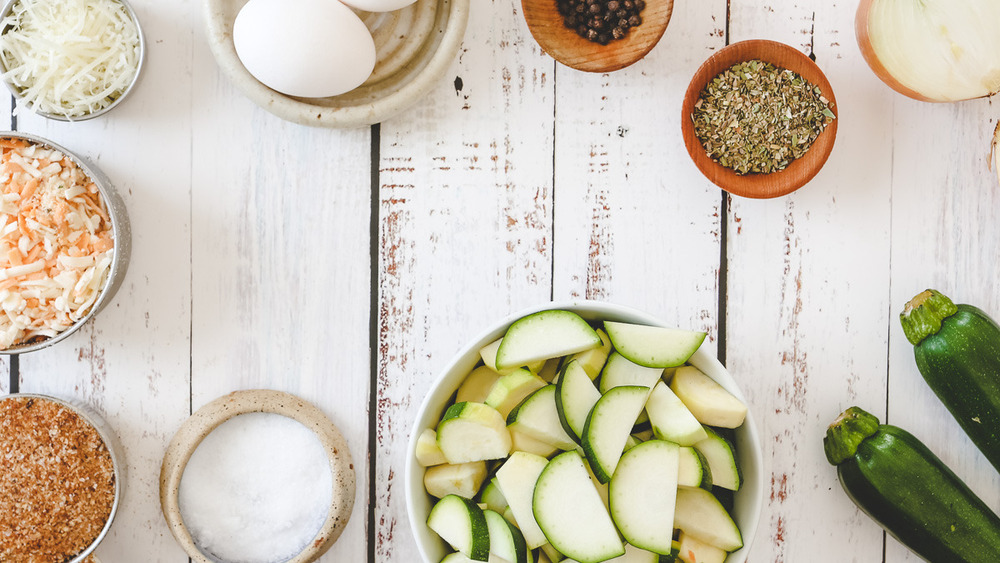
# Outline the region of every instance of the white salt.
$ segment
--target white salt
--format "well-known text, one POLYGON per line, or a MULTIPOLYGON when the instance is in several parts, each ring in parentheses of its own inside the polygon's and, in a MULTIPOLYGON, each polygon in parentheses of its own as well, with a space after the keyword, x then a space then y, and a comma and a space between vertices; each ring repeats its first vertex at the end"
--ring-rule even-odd
POLYGON ((314 540, 327 516, 332 498, 332 473, 327 455, 316 434, 294 419, 272 413, 251 413, 237 416, 221 424, 202 441, 186 466, 179 489, 179 504, 182 517, 195 542, 203 553, 220 563, 278 563, 292 558, 314 540))

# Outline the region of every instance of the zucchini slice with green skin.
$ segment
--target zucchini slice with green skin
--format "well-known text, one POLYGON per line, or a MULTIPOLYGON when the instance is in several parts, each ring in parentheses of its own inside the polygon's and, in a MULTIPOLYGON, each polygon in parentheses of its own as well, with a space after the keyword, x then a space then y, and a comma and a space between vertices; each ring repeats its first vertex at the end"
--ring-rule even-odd
POLYGON ((734 551, 743 547, 743 542, 741 532, 719 500, 710 492, 700 488, 678 487, 675 511, 675 527, 701 541, 726 551, 734 551))
POLYGON ((546 537, 538 525, 533 512, 533 498, 538 478, 550 462, 543 457, 523 452, 514 452, 497 472, 496 479, 498 485, 509 506, 510 511, 523 535, 529 549, 533 549, 547 542, 546 537))
POLYGON ((536 391, 510 412, 507 419, 507 424, 510 431, 522 433, 536 440, 551 444, 563 450, 571 450, 577 447, 576 441, 566 433, 562 425, 557 411, 556 396, 557 386, 550 384, 536 391))
POLYGON ((523 536, 519 529, 508 521, 500 514, 491 510, 485 510, 484 514, 488 526, 490 541, 490 553, 510 563, 528 563, 533 558, 527 547, 523 536))
POLYGON ((624 386, 611 389, 598 400, 587 419, 582 439, 582 448, 595 475, 601 483, 608 483, 621 457, 635 421, 644 406, 649 389, 645 387, 635 386, 624 386))
POLYGON ((699 487, 710 491, 712 487, 712 476, 710 467, 708 462, 702 454, 692 446, 681 446, 679 449, 679 461, 678 486, 699 487))
POLYGON ((604 327, 616 351, 632 362, 646 367, 665 368, 680 366, 686 362, 701 345, 706 336, 706 332, 605 321, 604 327))
POLYGON ((681 400, 664 382, 660 381, 653 388, 647 401, 645 410, 648 414, 652 429, 657 438, 677 443, 683 446, 691 446, 709 437, 702 425, 688 409, 681 400))
POLYGON ((731 442, 708 427, 705 427, 708 437, 693 446, 704 457, 710 469, 711 480, 713 485, 733 491, 739 490, 743 480, 741 471, 736 457, 735 450, 731 442))
POLYGON ((564 366, 556 386, 556 405, 560 421, 564 429, 574 440, 581 441, 587 418, 594 405, 601 398, 601 394, 595 386, 582 365, 576 361, 571 361, 564 366))
POLYGON ((504 419, 497 410, 483 404, 466 402, 452 405, 446 411, 438 425, 436 437, 438 446, 449 463, 456 464, 504 458, 511 452, 511 438, 504 419))
POLYGON ((624 548, 610 515, 593 485, 579 453, 570 450, 553 458, 538 477, 533 496, 533 511, 535 519, 548 540, 559 552, 581 563, 598 563, 624 554, 624 548))
POLYGON ((427 522, 428 526, 457 551, 469 558, 476 561, 489 561, 490 540, 487 522, 482 509, 473 501, 454 495, 448 495, 437 502, 430 512, 427 522))
POLYGON ((974 306, 962 304, 956 305, 947 297, 934 290, 926 290, 908 302, 900 316, 903 332, 913 346, 916 364, 925 381, 954 417, 961 427, 995 468, 1000 472, 1000 327, 985 313, 974 306))
POLYGON ((632 362, 615 350, 608 358, 601 373, 600 386, 600 391, 602 395, 612 388, 620 386, 643 386, 651 389, 662 378, 663 368, 647 367, 632 362))
POLYGON ((1000 561, 1000 519, 947 466, 913 435, 895 426, 881 425, 876 417, 857 407, 850 407, 828 429, 823 444, 830 464, 836 465, 841 484, 850 498, 891 535, 919 556, 934 562, 992 563, 1000 561))
POLYGON ((532 314, 515 321, 508 329, 499 345, 496 357, 496 366, 498 370, 507 369, 553 358, 568 355, 603 346, 603 342, 598 334, 582 317, 570 311, 560 310, 549 310, 532 314))
POLYGON ((657 440, 651 440, 634 447, 623 454, 609 485, 609 495, 611 516, 623 537, 630 544, 658 554, 669 554, 672 546, 672 536, 664 530, 673 530, 674 513, 678 488, 679 446, 673 443, 657 440))
POLYGON ((678 557, 680 561, 687 563, 723 563, 729 553, 723 550, 701 541, 688 534, 682 532, 679 537, 678 557))

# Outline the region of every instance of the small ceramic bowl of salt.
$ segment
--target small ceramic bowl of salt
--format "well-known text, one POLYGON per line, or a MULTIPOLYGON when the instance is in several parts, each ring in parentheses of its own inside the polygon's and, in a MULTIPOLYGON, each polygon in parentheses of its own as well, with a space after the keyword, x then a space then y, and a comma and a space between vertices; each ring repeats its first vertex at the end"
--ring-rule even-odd
POLYGON ((169 446, 161 467, 160 494, 163 513, 175 538, 195 563, 306 563, 315 561, 335 543, 351 515, 355 494, 355 477, 349 449, 335 425, 316 407, 292 395, 274 390, 237 391, 205 405, 182 425, 169 446))

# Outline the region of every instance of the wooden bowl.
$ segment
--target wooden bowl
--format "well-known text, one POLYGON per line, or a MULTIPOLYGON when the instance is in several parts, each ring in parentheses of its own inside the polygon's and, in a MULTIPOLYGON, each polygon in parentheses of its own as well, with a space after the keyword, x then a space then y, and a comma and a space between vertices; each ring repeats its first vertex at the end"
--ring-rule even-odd
POLYGON ((628 66, 643 58, 658 42, 664 33, 672 15, 673 0, 646 0, 646 8, 640 13, 643 23, 631 29, 624 38, 602 45, 586 40, 564 25, 563 16, 559 13, 556 0, 522 0, 522 10, 531 34, 544 51, 562 64, 581 71, 602 73, 614 71, 628 66))
POLYGON ((819 171, 827 160, 834 146, 840 116, 833 89, 825 75, 811 59, 793 47, 777 42, 765 40, 749 40, 728 46, 713 55, 701 65, 690 82, 682 106, 681 126, 685 145, 690 156, 700 171, 715 184, 730 193, 749 198, 771 198, 785 195, 798 189, 810 181, 819 171), (740 175, 714 161, 709 157, 695 133, 691 115, 701 92, 712 79, 733 65, 750 60, 761 60, 794 72, 818 87, 829 101, 830 108, 837 116, 817 138, 804 156, 793 161, 783 170, 767 174, 754 174, 740 175))
POLYGON ((317 407, 293 395, 279 391, 255 389, 234 392, 214 400, 198 410, 182 424, 168 446, 162 462, 160 478, 160 498, 162 511, 172 534, 191 560, 195 563, 214 563, 215 560, 202 553, 184 523, 179 502, 180 483, 189 460, 203 439, 217 427, 231 418, 248 413, 274 413, 296 420, 314 432, 327 453, 333 478, 333 493, 328 515, 315 539, 301 552, 284 563, 313 563, 333 546, 345 528, 353 510, 356 488, 355 473, 352 458, 346 442, 339 430, 317 407))

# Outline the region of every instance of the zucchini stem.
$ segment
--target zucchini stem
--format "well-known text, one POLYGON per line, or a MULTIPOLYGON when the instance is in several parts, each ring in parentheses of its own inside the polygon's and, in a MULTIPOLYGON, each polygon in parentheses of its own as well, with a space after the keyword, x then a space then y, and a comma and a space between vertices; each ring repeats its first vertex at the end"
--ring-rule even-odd
POLYGON ((906 304, 903 311, 900 315, 900 321, 906 338, 912 345, 916 346, 926 338, 940 331, 944 319, 953 315, 958 311, 957 307, 948 297, 933 289, 928 289, 917 295, 906 304))
POLYGON ((845 411, 828 427, 824 441, 824 448, 828 461, 833 465, 838 465, 856 454, 858 447, 863 441, 876 433, 880 426, 878 418, 854 405, 845 411))

